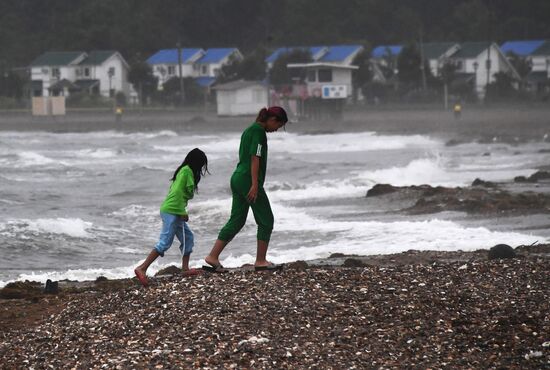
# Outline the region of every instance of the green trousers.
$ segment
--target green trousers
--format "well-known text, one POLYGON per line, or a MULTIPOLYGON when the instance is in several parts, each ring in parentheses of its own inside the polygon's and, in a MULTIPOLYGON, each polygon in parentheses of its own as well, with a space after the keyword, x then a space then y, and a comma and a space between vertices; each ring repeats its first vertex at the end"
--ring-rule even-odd
POLYGON ((263 187, 259 187, 258 191, 258 195, 255 203, 248 203, 247 196, 251 186, 251 177, 243 174, 234 173, 230 181, 232 193, 232 205, 230 219, 221 230, 218 235, 218 239, 228 242, 242 229, 246 221, 249 209, 252 208, 253 214, 258 227, 257 232, 257 239, 264 241, 269 242, 273 228, 274 218, 267 195, 263 187))

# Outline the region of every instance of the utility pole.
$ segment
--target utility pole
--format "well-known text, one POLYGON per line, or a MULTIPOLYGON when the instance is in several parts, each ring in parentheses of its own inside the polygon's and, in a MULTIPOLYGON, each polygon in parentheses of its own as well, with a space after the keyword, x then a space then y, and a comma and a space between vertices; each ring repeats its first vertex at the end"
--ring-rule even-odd
POLYGON ((426 75, 424 61, 423 39, 422 32, 422 28, 420 31, 420 55, 421 63, 420 67, 422 75, 422 79, 423 89, 425 92, 427 88, 426 75))
POLYGON ((486 64, 486 78, 485 95, 484 100, 486 104, 487 102, 487 97, 489 90, 490 79, 491 61, 490 57, 491 51, 491 10, 492 9, 488 8, 487 19, 487 44, 488 42, 487 49, 487 56, 485 64, 486 64))
POLYGON ((178 40, 177 44, 178 64, 179 81, 180 89, 180 103, 182 107, 183 105, 185 100, 184 89, 184 85, 182 71, 182 53, 181 44, 179 40, 178 40))

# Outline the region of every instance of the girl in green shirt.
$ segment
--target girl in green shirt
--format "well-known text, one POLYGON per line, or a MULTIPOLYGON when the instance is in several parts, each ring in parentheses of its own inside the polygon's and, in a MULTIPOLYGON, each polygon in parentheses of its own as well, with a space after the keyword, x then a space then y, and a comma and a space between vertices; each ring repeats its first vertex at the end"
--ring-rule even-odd
POLYGON ((183 162, 176 170, 171 180, 172 182, 168 194, 165 199, 160 208, 160 213, 163 225, 160 236, 159 241, 143 263, 134 270, 136 276, 144 287, 148 285, 146 271, 152 262, 153 262, 160 256, 164 256, 165 251, 170 248, 175 236, 180 242, 180 248, 182 255, 182 269, 185 275, 197 274, 201 270, 189 270, 189 259, 193 249, 194 241, 193 233, 187 224, 188 220, 188 214, 186 209, 188 201, 193 198, 194 194, 198 188, 198 184, 202 176, 208 172, 207 158, 204 152, 196 148, 189 152, 183 162))
POLYGON ((245 224, 249 208, 252 208, 255 220, 258 226, 257 237, 257 252, 255 264, 255 270, 267 270, 276 269, 280 267, 269 263, 266 259, 267 250, 274 223, 274 219, 268 198, 263 186, 266 174, 267 164, 267 132, 275 132, 287 123, 287 114, 283 108, 275 106, 267 109, 263 108, 259 113, 255 122, 244 131, 241 137, 239 152, 239 162, 231 178, 230 184, 232 193, 232 205, 230 219, 221 230, 211 252, 205 259, 204 269, 211 272, 226 272, 219 261, 219 256, 225 247, 241 229, 245 224))

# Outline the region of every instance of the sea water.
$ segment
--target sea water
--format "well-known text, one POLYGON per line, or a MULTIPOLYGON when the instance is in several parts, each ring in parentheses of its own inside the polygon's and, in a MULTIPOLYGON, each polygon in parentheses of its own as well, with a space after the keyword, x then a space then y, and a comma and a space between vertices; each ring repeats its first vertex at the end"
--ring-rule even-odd
MULTIPOLYGON (((195 248, 191 260, 191 266, 199 266, 215 241, 218 231, 228 219, 231 205, 229 178, 236 165, 240 134, 235 132, 208 133, 192 132, 178 133, 161 130, 147 133, 96 132, 82 133, 0 132, 0 287, 13 280, 29 279, 43 282, 47 279, 91 280, 97 277, 120 278, 132 276, 134 267, 143 260, 156 243, 161 227, 159 208, 168 190, 173 172, 192 148, 199 147, 208 154, 210 174, 201 179, 198 193, 189 203, 189 224, 195 234, 195 248)), ((335 252, 361 255, 395 253, 411 249, 448 251, 487 248, 499 243, 515 245, 547 241, 549 236, 542 228, 513 227, 514 223, 482 219, 473 220, 460 214, 446 213, 416 216, 374 208, 364 196, 374 184, 464 186, 479 178, 492 181, 510 181, 515 176, 532 174, 538 167, 546 164, 539 151, 549 145, 542 142, 514 145, 469 143, 447 147, 442 140, 422 135, 379 135, 374 132, 303 135, 277 131, 269 135, 269 158, 266 188, 275 216, 275 226, 269 250, 269 260, 278 263, 327 257, 335 252)), ((250 211, 247 224, 222 255, 222 263, 230 268, 254 261, 256 227, 250 211)), ((179 264, 181 257, 175 241, 173 247, 150 268, 151 273, 170 264, 179 264)))

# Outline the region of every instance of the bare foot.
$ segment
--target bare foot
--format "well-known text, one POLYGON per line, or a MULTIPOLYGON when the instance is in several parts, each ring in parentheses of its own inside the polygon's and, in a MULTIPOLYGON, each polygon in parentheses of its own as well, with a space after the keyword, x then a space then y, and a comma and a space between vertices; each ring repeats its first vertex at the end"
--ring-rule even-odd
POLYGON ((209 255, 204 259, 206 263, 212 266, 216 266, 221 264, 220 263, 219 260, 213 258, 209 255))
POLYGON ((139 268, 136 268, 134 271, 135 274, 138 279, 143 286, 146 287, 148 286, 148 281, 145 272, 139 268))
POLYGON ((256 261, 254 264, 255 267, 263 267, 270 266, 274 265, 274 264, 266 260, 264 261, 256 261))
POLYGON ((185 270, 182 272, 183 276, 194 276, 199 275, 203 273, 203 271, 198 269, 187 269, 189 270, 185 270))

